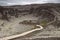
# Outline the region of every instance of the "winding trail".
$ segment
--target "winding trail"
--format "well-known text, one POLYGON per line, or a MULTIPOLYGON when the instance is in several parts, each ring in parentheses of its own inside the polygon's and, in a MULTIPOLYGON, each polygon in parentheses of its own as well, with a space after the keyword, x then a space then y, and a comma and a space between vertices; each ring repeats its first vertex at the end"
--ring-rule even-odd
POLYGON ((35 25, 39 27, 39 28, 34 29, 23 33, 21 34, 11 36, 3 38, 0 38, 0 40, 7 40, 19 37, 24 36, 35 31, 42 30, 44 28, 40 25, 35 25))

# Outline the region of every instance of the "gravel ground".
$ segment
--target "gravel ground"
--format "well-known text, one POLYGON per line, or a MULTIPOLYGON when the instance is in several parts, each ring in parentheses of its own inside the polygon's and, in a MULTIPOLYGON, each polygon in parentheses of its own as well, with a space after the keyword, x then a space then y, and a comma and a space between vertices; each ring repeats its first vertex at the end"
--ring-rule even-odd
POLYGON ((4 25, 0 25, 0 38, 13 35, 25 32, 26 31, 30 30, 34 27, 31 25, 27 25, 19 24, 19 22, 22 22, 24 20, 37 20, 37 18, 32 16, 33 15, 27 15, 25 16, 19 17, 17 18, 13 17, 9 20, 11 21, 9 22, 2 20, 0 20, 0 24, 2 24, 4 25), (3 24, 3 23, 4 23, 5 24, 3 24))
MULTIPOLYGON (((57 37, 51 37, 49 38, 41 38, 29 39, 16 39, 19 40, 60 40, 60 36, 59 38, 57 37)), ((11 40, 12 40, 12 39, 11 38, 11 40)))
POLYGON ((37 31, 29 34, 25 36, 13 39, 10 40, 59 40, 60 38, 60 30, 59 32, 60 28, 56 29, 56 27, 55 29, 53 25, 49 25, 47 28, 40 31, 37 31))

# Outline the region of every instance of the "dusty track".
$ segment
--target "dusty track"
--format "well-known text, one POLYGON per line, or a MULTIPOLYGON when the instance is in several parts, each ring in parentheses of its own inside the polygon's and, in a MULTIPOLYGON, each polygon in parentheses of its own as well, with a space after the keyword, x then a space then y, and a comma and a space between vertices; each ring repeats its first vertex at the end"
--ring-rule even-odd
POLYGON ((42 26, 38 25, 35 25, 41 27, 39 28, 38 28, 25 32, 21 34, 11 36, 3 38, 0 39, 1 40, 7 40, 19 37, 24 36, 35 31, 42 30, 44 28, 42 26))

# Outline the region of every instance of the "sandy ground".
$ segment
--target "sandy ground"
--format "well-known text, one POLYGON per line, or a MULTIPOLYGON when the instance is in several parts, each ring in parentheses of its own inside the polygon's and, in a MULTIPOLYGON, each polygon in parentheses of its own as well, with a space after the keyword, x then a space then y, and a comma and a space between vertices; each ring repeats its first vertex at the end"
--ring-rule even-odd
POLYGON ((17 18, 13 17, 9 20, 11 21, 9 22, 3 20, 0 20, 0 38, 2 37, 11 36, 12 35, 21 33, 32 29, 34 27, 31 25, 27 25, 19 24, 19 22, 22 22, 24 20, 37 20, 37 18, 32 16, 33 15, 27 15, 25 16, 19 17, 17 18), (1 24, 4 23, 3 27, 1 24))
POLYGON ((44 30, 34 32, 25 36, 19 38, 13 39, 11 40, 35 40, 33 39, 40 40, 40 39, 43 40, 48 40, 52 39, 50 40, 59 39, 60 37, 60 28, 56 29, 53 25, 50 25, 46 28, 48 29, 42 29, 44 30), (38 38, 39 39, 37 39, 37 38, 38 38))

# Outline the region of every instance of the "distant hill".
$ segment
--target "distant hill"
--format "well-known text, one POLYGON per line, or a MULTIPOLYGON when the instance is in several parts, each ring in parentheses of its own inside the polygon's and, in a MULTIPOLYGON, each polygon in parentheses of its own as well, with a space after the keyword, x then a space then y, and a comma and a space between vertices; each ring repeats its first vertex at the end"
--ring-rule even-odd
POLYGON ((60 3, 47 3, 45 4, 36 4, 24 5, 19 5, 7 6, 0 6, 0 15, 1 13, 0 18, 3 19, 9 20, 9 15, 10 17, 13 16, 18 17, 18 15, 24 14, 22 15, 29 14, 34 14, 35 16, 35 14, 40 16, 42 10, 48 10, 47 13, 49 11, 50 13, 52 8, 57 11, 60 12, 60 3))

